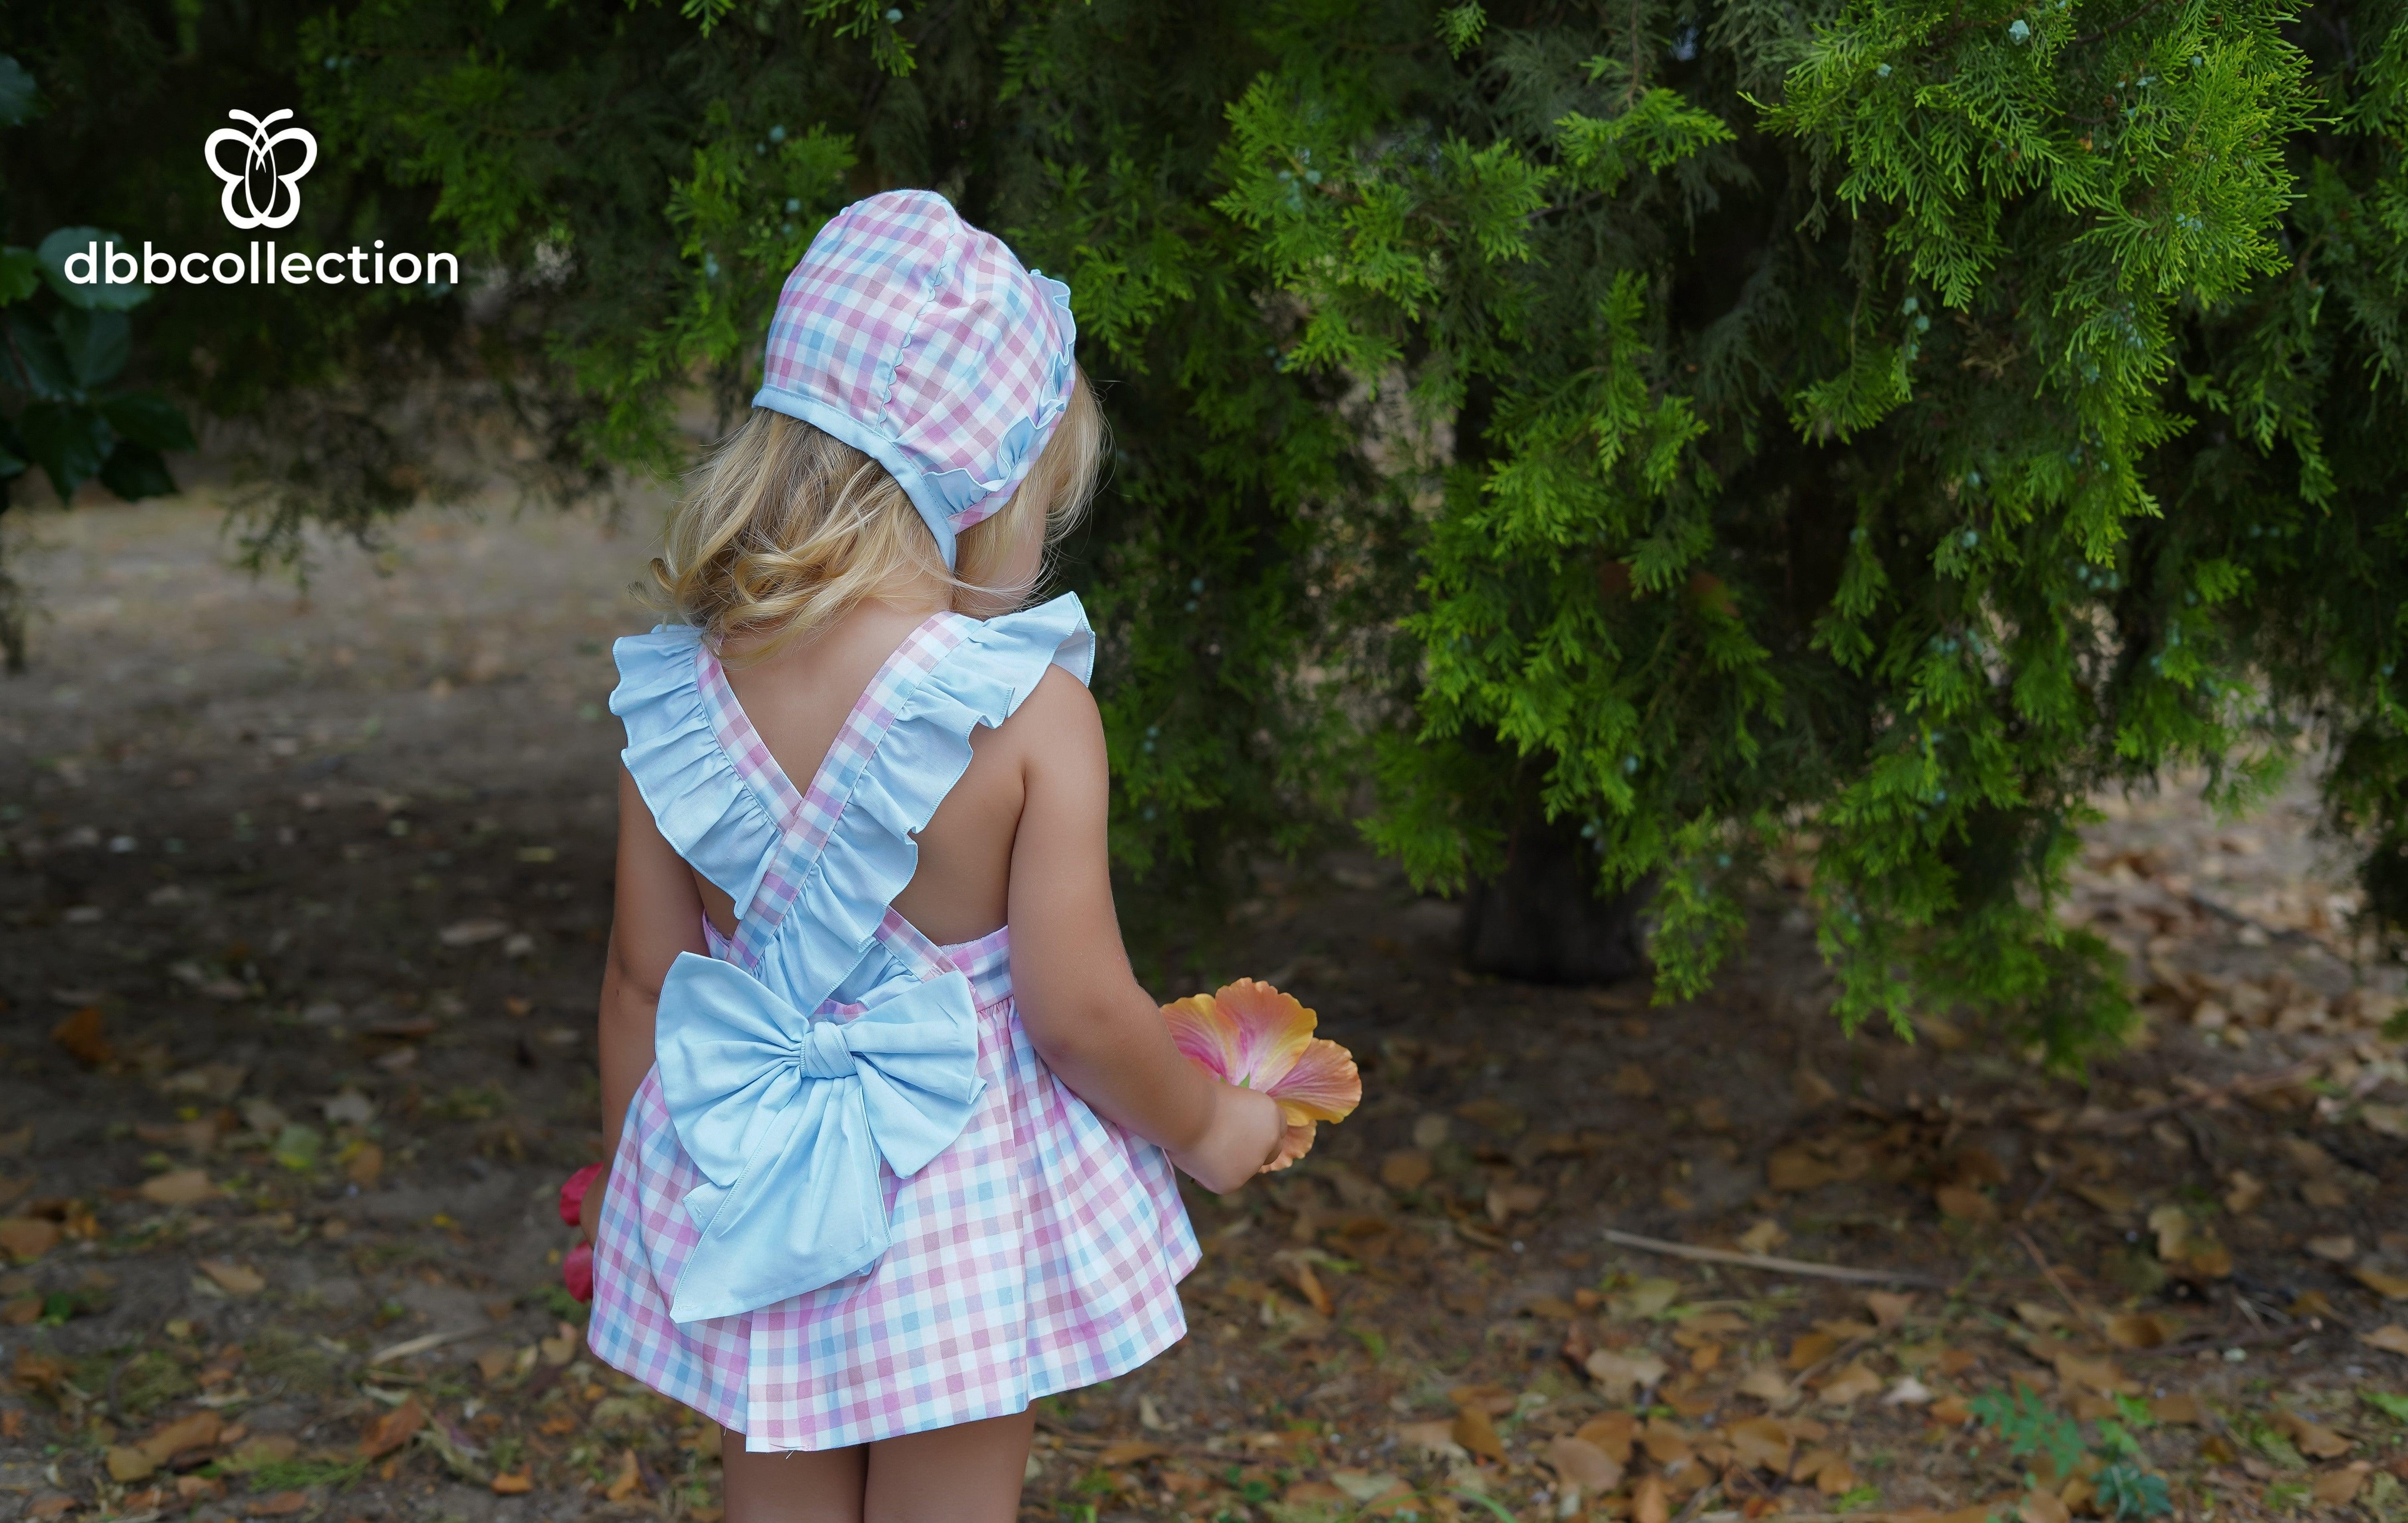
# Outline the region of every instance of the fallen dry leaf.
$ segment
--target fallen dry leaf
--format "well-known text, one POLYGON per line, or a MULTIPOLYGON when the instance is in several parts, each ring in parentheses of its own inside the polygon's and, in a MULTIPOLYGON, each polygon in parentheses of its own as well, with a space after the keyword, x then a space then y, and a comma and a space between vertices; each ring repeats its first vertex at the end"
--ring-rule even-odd
POLYGON ((2045 1489, 2034 1488, 2019 1500, 2015 1516, 2023 1523, 2071 1523, 2071 1510, 2061 1499, 2045 1489))
POLYGON ((1737 1459, 1742 1464, 1779 1474, 1787 1473, 1793 1455, 1794 1441, 1786 1425, 1769 1417, 1756 1417, 1728 1424, 1722 1431, 1724 1439, 1731 1447, 1737 1459))
POLYGON ((1145 1440, 1122 1440, 1108 1444, 1096 1455, 1096 1463, 1107 1467, 1125 1466, 1168 1456, 1172 1451, 1164 1444, 1145 1440))
POLYGON ((2272 1417, 2273 1426, 2286 1434, 2303 1454, 2315 1458, 2335 1458, 2346 1454, 2351 1446, 2351 1442, 2334 1430, 2286 1410, 2277 1409, 2272 1417))
POLYGON ((2182 1258, 2192 1233, 2192 1219, 2179 1205, 2167 1204, 2156 1208, 2148 1214, 2147 1226, 2155 1236, 2157 1253, 2160 1259, 2171 1261, 2182 1258))
POLYGON ((2309 1238, 2304 1244, 2305 1251, 2312 1256, 2330 1262, 2346 1263, 2358 1257, 2358 1245, 2354 1237, 2346 1233, 2322 1235, 2309 1238))
POLYGON ((398 1406, 378 1415, 358 1443, 357 1452, 361 1458, 380 1458, 398 1449, 424 1427, 427 1415, 414 1395, 398 1406))
POLYGON ((1612 1350, 1597 1350, 1590 1355, 1584 1364, 1586 1372, 1603 1392, 1617 1401, 1628 1401, 1636 1390, 1652 1387, 1660 1382, 1669 1372, 1669 1366, 1656 1355, 1641 1350, 1632 1355, 1612 1350))
POLYGON ((2266 1185, 2246 1171, 2234 1170, 2228 1176, 2229 1188, 2223 1199, 2228 1211, 2236 1215, 2244 1215, 2255 1211, 2266 1194, 2266 1185))
POLYGON ((110 1445, 103 1458, 109 1478, 122 1484, 128 1484, 145 1479, 156 1472, 157 1463, 139 1449, 129 1445, 110 1445))
POLYGON ((1767 1255, 1786 1241, 1788 1235, 1774 1219, 1761 1219, 1736 1239, 1737 1245, 1744 1252, 1756 1255, 1767 1255))
POLYGON ((1473 1455, 1500 1462, 1506 1458, 1503 1443, 1486 1411, 1477 1405, 1459 1409, 1449 1430, 1453 1441, 1473 1455))
POLYGON ((1671 1516, 1669 1494, 1663 1478, 1654 1473, 1641 1478, 1633 1490, 1631 1504, 1631 1523, 1669 1523, 1671 1516))
POLYGON ((1769 1187, 1779 1192, 1802 1194, 1842 1178, 1842 1171, 1815 1157, 1801 1146, 1778 1149, 1767 1157, 1766 1175, 1769 1187))
POLYGON ((1544 1203, 1546 1192, 1541 1186, 1533 1184, 1518 1183, 1490 1188, 1486 1193, 1484 1207, 1492 1222, 1501 1227, 1516 1214, 1526 1214, 1536 1211, 1544 1203))
POLYGON ((523 1470, 519 1472, 495 1473, 490 1484, 492 1491, 500 1495, 518 1495, 532 1491, 534 1483, 529 1473, 523 1470))
POLYGON ((1742 1378, 1738 1387, 1741 1394, 1753 1397, 1777 1408, 1786 1405, 1795 1399, 1796 1392, 1790 1382, 1770 1365, 1760 1365, 1750 1370, 1742 1378))
POLYGON ((1881 1390, 1884 1383, 1881 1377, 1860 1362, 1854 1362, 1835 1372, 1819 1386, 1817 1399, 1829 1405, 1843 1405, 1881 1390))
POLYGON ((2068 1387, 2093 1390, 2102 1395, 2137 1394, 2141 1387, 2128 1377, 2108 1358, 2086 1358, 2068 1350, 2060 1350, 2055 1358, 2054 1366, 2059 1380, 2068 1387))
POLYGON ((1334 1314, 1334 1301, 1317 1275, 1311 1261, 1305 1258, 1282 1256, 1278 1266, 1283 1276, 1319 1315, 1326 1317, 1334 1314))
POLYGON ((2398 1324, 2388 1324, 2371 1332, 2360 1334, 2360 1341, 2372 1347, 2408 1357, 2408 1328, 2398 1324))
POLYGON ((161 1428, 136 1446, 156 1466, 165 1464, 177 1454, 187 1449, 203 1447, 218 1443, 223 1430, 222 1416, 214 1410, 204 1410, 161 1428))
POLYGON ((1658 1418, 1650 1421, 1639 1433, 1640 1445, 1652 1459, 1669 1471, 1676 1469, 1693 1456, 1694 1448, 1690 1435, 1676 1424, 1658 1418))
POLYGON ((438 933, 439 943, 448 948, 462 948, 501 939, 508 934, 509 926, 501 920, 490 918, 473 918, 457 922, 444 927, 438 933))
POLYGON ((1611 1492, 1621 1485, 1625 1467, 1595 1444, 1574 1436, 1557 1436, 1551 1441, 1543 1458, 1564 1483, 1576 1486, 1593 1494, 1611 1492))
POLYGON ((556 1367, 566 1365, 575 1355, 581 1343, 581 1335, 574 1325, 565 1322, 557 1323, 557 1333, 553 1336, 540 1340, 538 1346, 542 1362, 548 1366, 556 1367))
POLYGON ((611 1502, 621 1502, 644 1489, 638 1460, 633 1448, 624 1449, 617 1473, 607 1488, 606 1496, 611 1502))
POLYGON ((1469 1458, 1469 1452, 1454 1440, 1452 1420, 1438 1420, 1400 1424, 1394 1430, 1399 1442, 1416 1452, 1440 1459, 1469 1458))
POLYGON ((219 1259, 204 1259, 196 1262, 195 1267, 220 1288, 229 1295, 237 1296, 255 1294, 265 1288, 265 1280, 255 1269, 230 1260, 219 1259))
POLYGON ((2103 1213, 2113 1216, 2128 1216, 2137 1208, 2137 1200, 2128 1192, 2110 1185, 2092 1183, 2077 1183, 2071 1187, 2075 1194, 2103 1213))
POLYGON ((115 1054, 103 1033, 103 1012, 95 1005, 87 1005, 73 1012, 54 1026, 50 1033, 53 1042, 79 1062, 92 1067, 98 1067, 110 1061, 115 1054))
POLYGON ((1806 1370, 1830 1355, 1839 1345, 1839 1339, 1828 1333, 1819 1331, 1800 1335, 1793 1343, 1785 1360, 1788 1369, 1794 1372, 1806 1370))
POLYGON ((2156 1314, 2141 1313, 2127 1313, 2109 1317, 2105 1330, 2110 1342, 2123 1348, 2151 1348, 2160 1346, 2170 1340, 2174 1330, 2169 1319, 2156 1314))
POLYGON ((310 1505, 308 1492, 296 1489, 280 1492, 267 1497, 253 1500, 245 1504, 244 1511, 248 1516, 258 1517, 288 1516, 304 1511, 310 1505))
POLYGON ((1475 1407, 1493 1416, 1500 1416, 1512 1412, 1517 1404, 1517 1397, 1503 1387, 1492 1384, 1461 1385, 1449 1389, 1448 1400, 1459 1408, 1475 1407))
POLYGON ((2312 1494, 2318 1502, 2334 1507, 2345 1507, 2354 1501, 2373 1467, 2367 1460, 2323 1473, 2315 1476, 2311 1486, 2312 1494))
POLYGON ((2150 1406, 2152 1415, 2160 1423, 2176 1426, 2204 1426, 2206 1419, 2205 1410, 2196 1396, 2186 1392, 2174 1392, 2154 1400, 2150 1406))
POLYGON ((2408 1300, 2408 1276, 2390 1273, 2363 1264, 2353 1271, 2354 1275, 2359 1282, 2387 1300, 2408 1300))
POLYGON ((1430 1179, 1433 1170, 1432 1161, 1426 1153, 1413 1148, 1390 1152, 1383 1160, 1380 1170, 1380 1181, 1391 1189, 1401 1191, 1416 1189, 1430 1179))
POLYGON ((364 1190, 373 1188, 380 1181, 385 1166, 385 1155, 380 1145, 373 1142, 362 1142, 353 1150, 348 1151, 343 1165, 347 1179, 364 1190))
POLYGON ((1914 1298, 1908 1294, 1876 1290, 1866 1293, 1865 1303, 1881 1329, 1893 1330, 1904 1324, 1913 1310, 1914 1298))
POLYGON ((1627 1465, 1632 1456, 1638 1431, 1637 1419, 1630 1413, 1609 1413, 1590 1419, 1576 1430, 1573 1436, 1594 1446, 1619 1465, 1627 1465))
POLYGON ((28 1262, 40 1257, 57 1244, 61 1236, 60 1225, 43 1218, 0 1217, 0 1251, 18 1262, 28 1262))
POLYGON ((145 1200, 166 1206, 192 1206, 212 1199, 219 1193, 204 1170, 184 1169, 167 1171, 145 1181, 138 1188, 138 1192, 145 1200))
POLYGON ((1493 1097, 1481 1097, 1455 1107, 1455 1115, 1506 1136, 1516 1135, 1526 1124, 1526 1117, 1518 1108, 1493 1097))
POLYGON ((1885 1406, 1923 1405, 1933 1401, 1934 1392, 1912 1375, 1900 1378, 1882 1398, 1882 1404, 1885 1406))
POLYGON ((1944 1216, 1976 1222, 1996 1222, 2000 1214, 1996 1202, 1972 1186, 1957 1184, 1941 1185, 1934 1192, 1935 1202, 1944 1216))

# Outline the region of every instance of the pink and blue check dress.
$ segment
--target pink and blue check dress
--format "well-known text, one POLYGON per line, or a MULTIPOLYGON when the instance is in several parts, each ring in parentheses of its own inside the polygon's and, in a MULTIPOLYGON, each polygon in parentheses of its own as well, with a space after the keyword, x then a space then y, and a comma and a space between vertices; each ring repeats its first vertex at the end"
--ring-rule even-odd
POLYGON ((682 954, 663 987, 655 1066, 637 1093, 619 1141, 597 1230, 590 1347, 610 1365, 739 1433, 751 1451, 831 1449, 1020 1411, 1036 1398, 1124 1374, 1184 1335, 1177 1286, 1199 1254, 1163 1152, 1100 1118, 1045 1068, 1025 1035, 1011 997, 1007 928, 962 945, 935 946, 890 909, 917 865, 913 840, 968 765, 971 729, 1003 723, 1054 664, 1087 681, 1094 641, 1075 596, 989 620, 935 614, 886 659, 808 787, 797 788, 772 760, 696 630, 670 626, 616 642, 621 682, 610 701, 628 733, 623 758, 670 845, 735 900, 737 935, 709 934, 710 957, 682 954))

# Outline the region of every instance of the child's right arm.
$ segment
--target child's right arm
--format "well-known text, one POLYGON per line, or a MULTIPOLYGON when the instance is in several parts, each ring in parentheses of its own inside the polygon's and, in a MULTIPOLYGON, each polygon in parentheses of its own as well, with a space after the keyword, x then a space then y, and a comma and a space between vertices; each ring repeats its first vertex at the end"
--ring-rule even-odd
POLYGON ((1023 1025, 1038 1055, 1068 1087, 1106 1118, 1167 1149, 1174 1164, 1216 1193, 1236 1189, 1277 1155, 1285 1132, 1280 1109, 1268 1097, 1221 1082, 1179 1054, 1158 1005, 1136 982, 1120 939, 1108 873, 1108 759, 1099 712, 1087 689, 1065 672, 1051 668, 1005 727, 1020 731, 1024 803, 1011 857, 1009 900, 1011 976, 1023 1025))

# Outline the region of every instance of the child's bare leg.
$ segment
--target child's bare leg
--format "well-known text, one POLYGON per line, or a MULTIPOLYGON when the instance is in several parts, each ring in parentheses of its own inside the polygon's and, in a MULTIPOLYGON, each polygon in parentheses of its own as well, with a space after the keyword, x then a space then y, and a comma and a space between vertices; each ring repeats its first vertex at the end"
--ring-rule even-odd
POLYGON ((722 1450, 727 1523, 861 1523, 867 1459, 862 1445, 815 1452, 747 1453, 741 1434, 724 1431, 722 1450))
POLYGON ((863 1517, 867 1523, 1011 1523, 1016 1518, 1034 1428, 1034 1413, 1026 1412, 970 1422, 870 1444, 863 1517))

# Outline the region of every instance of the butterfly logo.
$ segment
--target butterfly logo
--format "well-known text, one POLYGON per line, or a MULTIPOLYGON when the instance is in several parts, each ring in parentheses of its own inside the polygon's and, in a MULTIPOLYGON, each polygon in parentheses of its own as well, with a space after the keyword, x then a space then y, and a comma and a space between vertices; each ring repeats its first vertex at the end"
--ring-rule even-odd
POLYGON ((318 151, 317 139, 309 131, 295 124, 271 134, 270 127, 294 114, 287 109, 275 111, 262 119, 241 110, 229 110, 230 119, 249 124, 249 132, 229 128, 216 130, 207 140, 204 158, 224 185, 221 207, 229 223, 237 229, 286 227, 297 218, 300 205, 299 180, 313 167, 318 151), (298 165, 288 170, 281 164, 290 146, 298 144, 298 165), (241 151, 231 166, 221 151, 230 144, 241 151))

